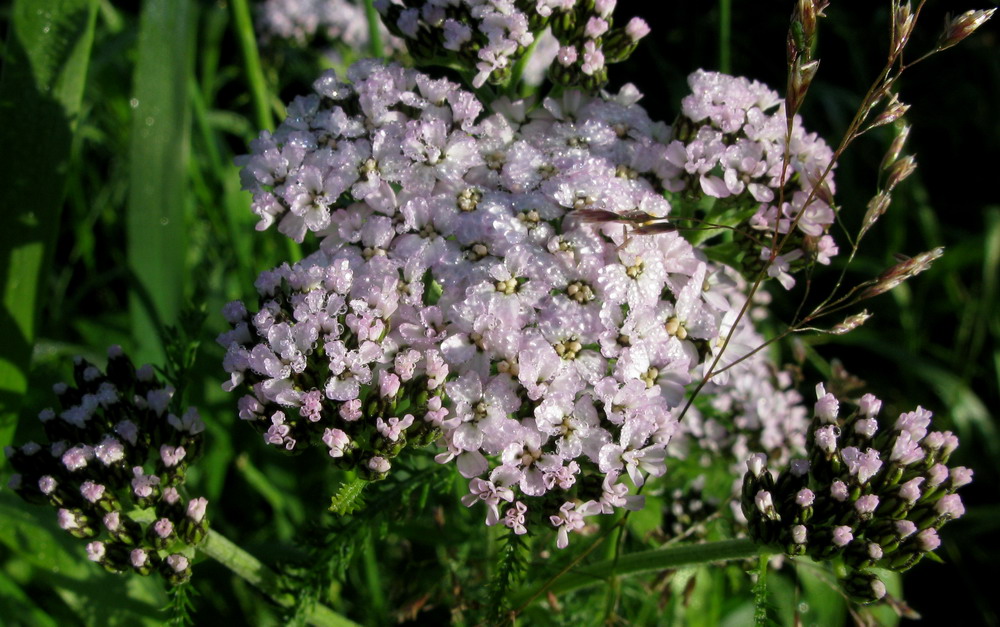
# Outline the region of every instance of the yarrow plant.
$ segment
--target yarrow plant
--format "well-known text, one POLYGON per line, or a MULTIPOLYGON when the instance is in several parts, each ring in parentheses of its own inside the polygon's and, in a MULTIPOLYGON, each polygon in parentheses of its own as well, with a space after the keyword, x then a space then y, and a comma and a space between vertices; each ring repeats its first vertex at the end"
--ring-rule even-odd
POLYGON ((948 521, 961 517, 966 511, 956 490, 971 482, 973 473, 969 468, 946 466, 959 441, 951 431, 929 431, 932 413, 922 408, 900 414, 891 427, 878 424, 882 402, 870 393, 861 397, 856 410, 842 417, 839 401, 819 384, 806 457, 792 460, 776 476, 768 470, 768 456, 757 452, 749 457, 743 482, 741 506, 752 537, 759 542, 778 546, 789 555, 807 555, 818 560, 836 559, 846 566, 845 589, 857 601, 868 604, 886 596, 886 585, 870 568, 877 567, 893 571, 905 571, 941 545, 937 531, 948 521))
MULTIPOLYGON (((364 2, 356 0, 264 0, 257 6, 256 17, 257 29, 263 42, 270 45, 277 41, 284 41, 299 45, 326 46, 336 44, 350 49, 361 50, 372 46, 370 25, 366 17, 364 2)), ((394 37, 381 25, 377 25, 379 44, 391 51, 402 50, 402 41, 394 37)))
POLYGON ((350 86, 328 73, 315 84, 316 94, 293 102, 289 118, 274 134, 264 133, 241 163, 262 229, 272 224, 297 240, 310 230, 320 237, 321 250, 295 266, 264 273, 257 281, 263 307, 251 316, 239 302, 226 309, 234 330, 220 337, 232 377, 226 388, 249 382, 253 393, 240 400, 241 417, 261 427, 266 441, 290 450, 307 440, 369 476, 382 477, 407 438, 422 441, 439 432, 448 450, 438 461, 456 460, 463 475, 472 479, 466 502, 484 501, 489 525, 514 519, 521 534, 528 502, 561 493, 559 508, 542 509, 566 543, 566 528, 581 529, 584 517, 642 504, 622 480, 641 488, 646 474, 660 476, 686 386, 704 371, 721 346, 721 332, 741 323, 744 344, 758 341, 749 324, 736 321, 737 281, 724 269, 708 262, 679 234, 638 234, 629 222, 593 225, 592 215, 647 215, 666 219, 671 209, 662 192, 677 185, 678 170, 665 158, 669 129, 648 119, 633 90, 595 97, 572 91, 529 112, 530 102, 507 102, 502 113, 485 116, 469 92, 410 70, 365 62, 350 71, 350 86))
MULTIPOLYGON (((972 482, 972 470, 947 465, 959 442, 951 431, 930 431, 931 413, 921 407, 888 421, 879 398, 833 376, 818 386, 811 410, 798 389, 808 375, 802 347, 791 365, 767 349, 796 333, 851 333, 871 316, 856 307, 926 270, 944 250, 923 252, 853 286, 842 287, 863 237, 889 209, 895 189, 915 171, 897 80, 916 63, 961 41, 992 16, 992 9, 953 17, 928 55, 907 61, 903 55, 922 7, 893 0, 889 57, 839 143, 808 131, 799 111, 818 72, 817 29, 828 2, 796 0, 786 45, 788 78, 783 94, 749 78, 695 69, 676 111, 627 84, 609 91, 610 65, 626 61, 651 29, 641 18, 616 19, 616 0, 386 0, 266 3, 257 5, 261 42, 330 40, 348 50, 392 51, 393 60, 336 61, 285 108, 261 96, 264 73, 248 60, 260 129, 278 112, 278 127, 261 129, 235 163, 270 261, 252 268, 254 287, 221 309, 227 328, 215 337, 224 399, 187 384, 201 330, 167 328, 165 376, 270 448, 295 457, 275 465, 265 453, 219 450, 268 506, 244 509, 258 524, 256 543, 273 531, 294 543, 277 574, 208 526, 207 498, 190 496, 183 482, 203 451, 205 424, 194 409, 178 411, 182 394, 112 346, 105 371, 79 358, 74 364, 74 384, 53 387, 61 406, 38 414, 47 441, 7 448, 11 488, 27 501, 54 506, 59 527, 88 542, 85 555, 112 572, 160 573, 173 587, 188 582, 198 554, 215 559, 266 594, 293 624, 354 625, 341 613, 381 624, 391 619, 509 625, 543 596, 569 622, 595 621, 590 609, 563 610, 556 595, 607 580, 606 623, 627 603, 618 579, 634 573, 757 558, 756 583, 718 576, 713 582, 752 598, 757 625, 768 622, 766 580, 772 555, 782 578, 812 558, 852 603, 902 606, 889 573, 905 571, 939 547, 938 529, 966 511, 956 490, 972 482), (889 125, 894 132, 858 233, 834 234, 840 215, 834 176, 840 157, 862 134, 889 125), (299 489, 333 497, 327 513, 285 503, 283 492, 299 489), (844 268, 828 296, 811 295, 812 277, 835 260, 844 268), (783 298, 805 292, 792 320, 780 321, 767 287, 783 298), (415 564, 442 577, 430 576, 402 577, 415 564), (497 562, 490 570, 469 565, 483 556, 497 562), (363 578, 356 600, 345 592, 363 578)), ((196 99, 196 120, 207 138, 225 119, 196 99)), ((193 472, 195 485, 216 500, 227 473, 208 480, 193 472)), ((188 602, 182 586, 171 601, 175 622, 186 620, 188 602)), ((660 581, 677 600, 692 592, 686 581, 660 581)), ((249 15, 247 0, 232 0, 235 22, 249 15)), ((244 55, 256 54, 252 40, 240 34, 244 55)), ((233 251, 255 266, 250 248, 233 251)))
POLYGON ((7 484, 24 499, 56 508, 59 527, 78 538, 90 540, 86 547, 87 557, 113 572, 131 571, 144 575, 159 573, 173 586, 188 581, 193 549, 207 534, 207 500, 202 497, 186 498, 182 493, 186 469, 202 454, 204 425, 194 407, 179 416, 169 411, 174 389, 160 382, 149 364, 137 369, 118 345, 108 349, 107 375, 81 358, 74 360, 74 385, 59 383, 52 387, 60 402, 59 410, 48 408, 38 413, 49 442, 30 442, 4 451, 16 472, 7 484))
POLYGON ((581 1, 577 0, 493 0, 485 2, 474 0, 433 0, 426 2, 404 2, 400 0, 377 0, 375 4, 392 32, 406 41, 408 49, 418 61, 440 60, 458 67, 476 67, 470 84, 477 89, 485 84, 504 85, 519 78, 527 59, 547 28, 559 45, 548 73, 551 80, 560 85, 578 85, 593 90, 607 83, 607 65, 624 61, 635 49, 639 41, 649 33, 649 26, 641 18, 633 18, 622 27, 614 27, 613 13, 618 0, 581 1))

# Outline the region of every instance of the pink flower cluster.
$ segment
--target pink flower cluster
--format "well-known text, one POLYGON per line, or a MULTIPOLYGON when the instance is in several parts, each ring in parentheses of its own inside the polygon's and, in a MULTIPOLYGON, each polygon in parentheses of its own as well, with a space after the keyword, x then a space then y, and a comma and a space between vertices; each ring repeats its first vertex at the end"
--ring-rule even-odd
POLYGON ((833 152, 821 138, 804 130, 797 115, 793 118, 787 163, 785 156, 787 121, 783 102, 776 93, 760 83, 743 78, 699 70, 688 78, 692 93, 683 99, 681 117, 674 129, 667 156, 672 164, 683 171, 689 187, 697 185, 702 193, 729 203, 740 202, 756 208, 747 225, 768 242, 774 233, 784 236, 794 231, 796 237, 775 256, 768 246, 758 246, 759 258, 768 263, 768 273, 788 290, 794 283, 789 266, 801 258, 827 264, 838 251, 833 238, 826 233, 836 217, 831 204, 834 187, 832 172, 819 181, 833 159, 833 152))
POLYGON ((553 78, 564 84, 601 86, 607 81, 606 64, 622 61, 633 51, 639 40, 649 32, 649 27, 640 18, 634 18, 624 27, 614 29, 612 16, 617 0, 598 0, 594 3, 575 0, 533 0, 526 2, 511 0, 428 0, 421 2, 394 0, 376 0, 375 4, 391 31, 408 42, 411 52, 415 57, 432 60, 457 56, 460 64, 476 69, 471 85, 477 88, 487 83, 502 84, 511 78, 513 67, 548 26, 559 43, 552 68, 553 78))
MULTIPOLYGON (((292 40, 300 44, 305 44, 317 38, 333 43, 338 42, 353 49, 362 49, 369 44, 369 29, 363 2, 356 0, 263 0, 257 8, 257 28, 263 40, 279 39, 292 40)), ((383 39, 393 48, 402 49, 402 41, 392 37, 382 28, 383 39)))
POLYGON ((6 456, 16 472, 7 485, 27 501, 56 507, 58 526, 76 537, 93 540, 87 545, 88 557, 113 572, 131 570, 146 575, 158 570, 172 585, 188 580, 190 568, 172 568, 169 560, 181 550, 199 543, 207 534, 206 499, 198 497, 185 502, 181 495, 187 467, 201 455, 205 425, 193 407, 179 416, 169 411, 174 389, 159 382, 151 365, 135 368, 119 346, 109 348, 106 373, 79 357, 75 359, 74 385, 59 383, 52 387, 59 399, 61 410, 44 409, 38 414, 48 441, 44 444, 29 442, 19 447, 6 447, 6 456), (132 518, 136 512, 154 507, 158 518, 152 523, 132 518))
MULTIPOLYGON (((300 241, 309 230, 321 237, 321 250, 300 263, 261 274, 262 308, 251 315, 238 303, 226 309, 234 330, 219 339, 227 349, 228 388, 249 383, 250 391, 240 403, 241 416, 260 425, 267 441, 291 449, 303 427, 336 458, 358 451, 357 464, 387 470, 395 436, 440 429, 445 449, 438 461, 454 461, 471 482, 468 502, 484 501, 489 522, 524 529, 524 520, 547 520, 565 533, 583 528, 583 517, 640 505, 622 478, 640 487, 646 475, 663 475, 668 443, 679 427, 672 412, 683 403, 685 386, 704 372, 722 346, 721 335, 734 325, 737 290, 729 274, 707 263, 679 234, 641 235, 621 223, 590 224, 573 216, 580 208, 666 217, 671 209, 661 192, 677 183, 665 158, 669 129, 648 119, 633 88, 594 98, 573 91, 531 110, 528 102, 494 102, 496 113, 485 116, 467 91, 409 70, 365 62, 350 69, 350 87, 328 74, 315 83, 316 93, 292 103, 289 119, 272 135, 264 133, 242 161, 244 182, 265 228, 276 221, 280 230, 300 241), (556 493, 557 511, 543 511, 556 493)), ((750 361, 733 369, 734 375, 749 369, 750 361)))
MULTIPOLYGON (((938 530, 949 521, 961 517, 966 511, 957 490, 971 482, 973 473, 969 468, 948 466, 950 457, 958 445, 958 438, 949 431, 930 431, 932 413, 922 408, 901 414, 892 424, 877 418, 883 403, 871 394, 863 395, 852 412, 842 412, 839 401, 820 384, 816 389, 817 400, 808 433, 808 459, 795 459, 776 475, 768 471, 769 457, 761 452, 749 456, 742 488, 741 509, 747 520, 751 537, 759 542, 782 547, 786 553, 822 559, 840 556, 849 570, 867 575, 873 566, 903 572, 939 546, 938 530)), ((877 600, 886 594, 883 586, 868 590, 867 602, 877 600)))

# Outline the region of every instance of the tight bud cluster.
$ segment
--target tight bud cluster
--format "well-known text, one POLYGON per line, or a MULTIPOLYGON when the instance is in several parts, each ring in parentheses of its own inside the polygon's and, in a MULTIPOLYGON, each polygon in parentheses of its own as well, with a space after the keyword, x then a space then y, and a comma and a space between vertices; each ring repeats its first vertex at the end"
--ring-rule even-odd
POLYGON ((511 78, 513 69, 547 28, 559 43, 558 51, 549 71, 550 78, 559 85, 579 86, 592 92, 607 83, 607 64, 623 61, 635 50, 639 40, 649 32, 649 27, 640 18, 634 18, 624 27, 614 27, 612 13, 618 0, 427 0, 420 2, 397 0, 377 0, 376 5, 391 32, 404 39, 414 59, 431 62, 446 58, 459 66, 477 69, 471 84, 478 88, 485 84, 506 84, 511 78))
POLYGON ((793 118, 790 135, 783 102, 776 93, 760 83, 743 78, 699 70, 688 78, 692 92, 682 100, 682 110, 674 129, 667 156, 669 162, 681 170, 688 194, 699 198, 703 195, 717 199, 714 206, 703 217, 707 222, 731 224, 735 221, 750 229, 743 242, 748 248, 742 263, 749 269, 759 268, 765 263, 770 277, 775 278, 787 289, 793 287, 792 268, 806 262, 828 263, 838 250, 833 238, 827 232, 834 220, 832 173, 817 185, 834 156, 831 150, 817 134, 806 134, 797 115, 793 118), (783 239, 790 236, 778 255, 772 255, 774 233, 783 239), (790 154, 786 157, 786 137, 790 154))
POLYGON ((174 388, 160 383, 150 365, 137 369, 118 346, 109 348, 106 374, 81 358, 75 359, 74 386, 62 383, 53 386, 61 409, 46 409, 38 414, 49 442, 42 444, 31 442, 5 450, 15 472, 8 485, 27 501, 56 507, 60 527, 78 538, 91 540, 87 546, 87 557, 113 572, 133 571, 145 575, 157 571, 174 586, 189 579, 191 547, 201 542, 207 533, 206 498, 184 499, 181 493, 187 467, 202 453, 204 425, 193 407, 178 417, 169 410, 174 388))
POLYGON ((750 455, 743 484, 741 506, 752 538, 760 543, 781 547, 788 555, 807 555, 818 560, 840 559, 850 572, 845 588, 858 602, 873 602, 885 595, 885 587, 869 569, 876 567, 903 572, 939 546, 938 530, 948 521, 961 517, 965 511, 957 490, 972 481, 971 469, 946 466, 959 441, 953 433, 930 431, 931 413, 921 408, 900 415, 890 428, 877 420, 881 402, 869 393, 861 398, 855 411, 842 418, 839 402, 819 384, 813 420, 808 433, 808 458, 792 460, 787 468, 774 476, 768 469, 765 454, 750 455))

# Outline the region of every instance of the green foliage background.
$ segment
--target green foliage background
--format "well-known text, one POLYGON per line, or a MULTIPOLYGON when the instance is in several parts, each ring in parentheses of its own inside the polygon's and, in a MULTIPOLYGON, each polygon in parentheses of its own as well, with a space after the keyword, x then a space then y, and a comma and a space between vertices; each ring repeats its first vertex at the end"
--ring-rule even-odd
MULTIPOLYGON (((325 511, 341 477, 319 459, 273 456, 235 416, 235 399, 220 390, 222 350, 212 340, 225 327, 219 311, 227 300, 251 298, 256 273, 303 254, 276 232, 257 233, 232 160, 258 132, 282 117, 282 105, 309 85, 323 56, 284 48, 257 50, 245 0, 17 0, 0 11, 6 46, 0 70, 0 203, 7 221, 0 233, 0 292, 4 297, 0 351, 0 445, 38 436, 33 414, 49 403, 49 386, 67 376, 67 356, 81 354, 101 364, 105 347, 118 342, 139 360, 163 363, 168 355, 186 383, 183 402, 199 406, 209 428, 207 456, 192 472, 191 483, 210 500, 213 526, 269 564, 326 561, 337 576, 324 595, 337 610, 363 623, 382 624, 419 616, 423 621, 474 620, 479 590, 513 575, 495 567, 499 555, 517 556, 496 530, 485 531, 480 513, 456 505, 465 484, 421 456, 405 472, 434 475, 409 492, 368 494, 370 514, 343 522, 325 511)), ((903 80, 902 99, 913 104, 911 146, 922 166, 866 241, 848 276, 860 281, 891 265, 895 252, 910 255, 944 244, 948 253, 932 270, 871 305, 876 318, 844 338, 807 338, 779 355, 788 363, 803 357, 808 380, 829 375, 835 358, 897 410, 923 404, 963 438, 957 461, 975 469, 976 481, 962 492, 969 513, 944 530, 943 564, 923 563, 904 579, 910 604, 928 619, 1000 625, 983 573, 1000 561, 1000 448, 994 408, 1000 404, 1000 200, 995 183, 1000 156, 1000 60, 995 23, 965 43, 916 68, 903 80)), ((156 580, 108 576, 83 558, 83 547, 56 528, 52 511, 26 506, 7 489, 0 491, 0 621, 29 625, 162 623, 168 598, 156 580)), ((635 81, 653 118, 671 121, 691 70, 701 67, 750 76, 779 89, 784 83, 784 40, 791 4, 727 0, 711 3, 648 3, 621 1, 619 10, 648 18, 654 31, 629 63, 612 70, 612 87, 635 81)), ((526 624, 590 624, 614 615, 634 624, 744 624, 754 616, 749 583, 737 566, 728 569, 701 567, 574 593, 526 611, 526 624)), ((803 112, 806 126, 834 142, 885 56, 888 3, 836 3, 820 30, 822 68, 803 112)), ((194 567, 198 622, 223 618, 256 624, 280 623, 285 614, 213 561, 194 567)), ((799 577, 771 576, 767 587, 774 621, 837 624, 848 619, 843 604, 817 571, 798 566, 799 577)), ((850 151, 836 173, 843 221, 856 231, 888 137, 868 137, 850 151)), ((663 501, 653 497, 650 510, 628 521, 625 552, 654 546, 663 501)), ((913 47, 930 47, 943 14, 976 7, 943 1, 929 3, 913 47)), ((557 571, 568 556, 534 557, 526 565, 527 580, 557 571)), ((778 299, 775 309, 788 317, 797 303, 778 299)), ((595 551, 596 560, 613 557, 610 541, 595 551)), ((344 63, 368 51, 339 50, 344 63)), ((552 550, 540 540, 521 551, 552 550)))

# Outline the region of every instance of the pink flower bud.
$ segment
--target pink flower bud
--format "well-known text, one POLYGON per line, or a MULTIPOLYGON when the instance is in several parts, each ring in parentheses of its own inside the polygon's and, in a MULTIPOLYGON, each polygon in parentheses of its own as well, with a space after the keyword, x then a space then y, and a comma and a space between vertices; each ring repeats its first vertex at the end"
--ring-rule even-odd
POLYGON ((838 547, 843 547, 850 543, 854 537, 850 527, 845 525, 843 526, 838 526, 834 528, 832 539, 834 544, 838 547))
POLYGON ((94 541, 86 544, 86 550, 88 559, 95 562, 98 562, 103 559, 106 553, 106 548, 104 543, 100 541, 94 541))

